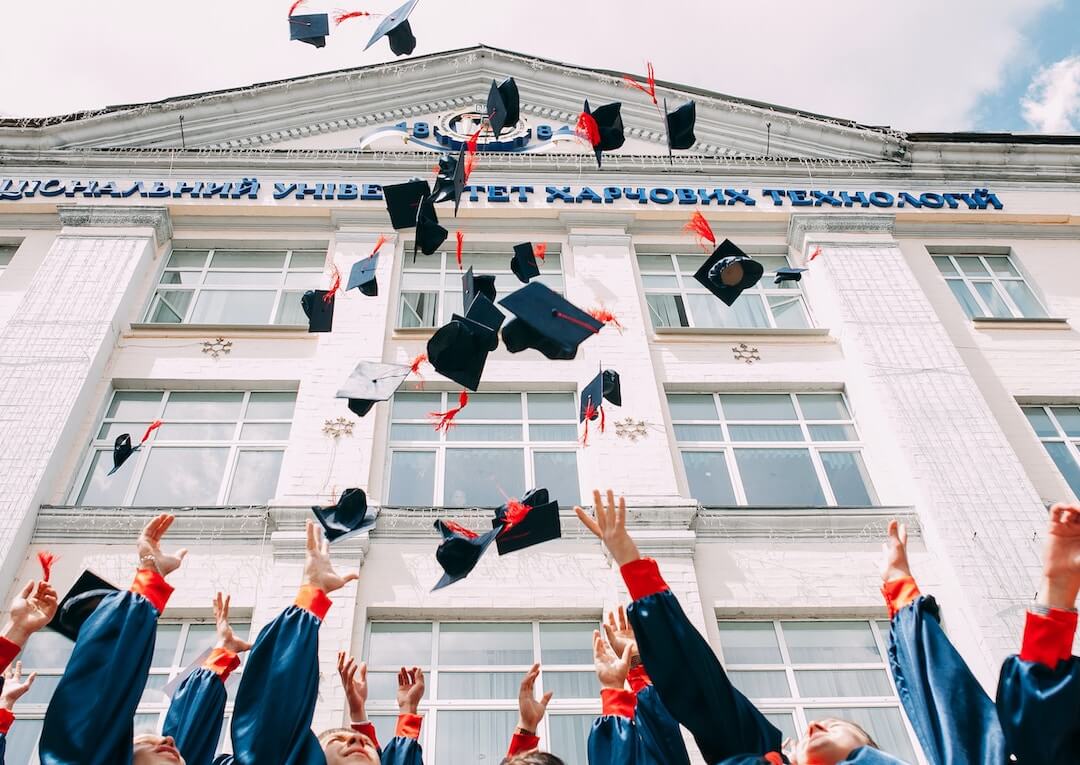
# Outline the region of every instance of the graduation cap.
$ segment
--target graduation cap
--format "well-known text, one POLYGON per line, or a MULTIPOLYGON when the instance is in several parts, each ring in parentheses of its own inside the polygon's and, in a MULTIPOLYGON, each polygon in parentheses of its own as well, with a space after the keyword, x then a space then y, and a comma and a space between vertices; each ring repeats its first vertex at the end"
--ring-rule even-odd
POLYGON ((323 333, 332 331, 335 297, 334 290, 308 290, 301 298, 301 306, 309 321, 309 333, 323 333))
POLYGON ((801 281, 802 273, 809 270, 805 268, 787 267, 777 269, 774 284, 780 284, 783 282, 797 282, 801 281))
POLYGON ((437 520, 433 526, 441 533, 443 540, 436 551, 436 559, 445 572, 432 591, 440 589, 465 578, 475 567, 482 556, 498 535, 502 528, 501 524, 487 533, 480 535, 453 522, 437 520))
POLYGON ((377 253, 369 257, 356 262, 352 267, 346 289, 349 290, 359 287, 362 294, 369 297, 374 297, 378 295, 378 288, 376 276, 378 257, 377 253))
POLYGON ((118 588, 87 569, 82 573, 68 592, 59 603, 56 613, 48 625, 53 630, 73 641, 77 640, 79 631, 84 622, 90 617, 104 598, 114 592, 119 592, 118 588))
POLYGON ((335 397, 348 399, 348 408, 360 417, 365 416, 377 402, 389 400, 403 383, 412 370, 410 366, 360 361, 342 387, 337 393, 335 397))
POLYGON ((694 278, 727 305, 731 306, 743 291, 755 285, 763 275, 764 269, 761 264, 753 260, 729 240, 725 239, 721 243, 695 274, 694 278))
POLYGON ((531 278, 538 277, 540 273, 536 257, 533 246, 531 242, 515 245, 513 258, 511 262, 511 270, 521 282, 527 284, 531 278))
POLYGON ((536 349, 552 360, 567 360, 575 358, 578 346, 603 328, 604 324, 571 303, 540 282, 531 282, 498 302, 516 316, 503 327, 502 338, 511 354, 530 348, 536 349))
POLYGON ((413 258, 415 262, 417 249, 428 255, 434 254, 448 237, 449 233, 447 229, 439 225, 438 218, 431 197, 426 197, 420 201, 414 242, 413 258))
POLYGON ((431 189, 427 181, 419 179, 415 179, 404 183, 383 186, 384 199, 391 219, 391 225, 396 231, 416 227, 422 200, 431 195, 431 189))
POLYGON ((376 513, 368 511, 367 499, 364 490, 357 488, 349 488, 344 490, 336 504, 328 507, 313 506, 312 511, 323 528, 327 539, 330 543, 369 530, 375 525, 376 513))
POLYGON ((497 539, 497 548, 500 556, 561 537, 561 528, 558 502, 550 501, 547 489, 534 489, 524 495, 521 501, 511 500, 496 510, 496 518, 492 520, 493 528, 500 529, 497 539))
POLYGON ((580 116, 577 125, 577 132, 591 142, 596 156, 598 167, 602 165, 602 151, 612 151, 621 147, 625 143, 624 129, 621 113, 621 102, 615 102, 601 106, 594 111, 590 110, 589 102, 585 99, 584 110, 580 116))
POLYGON ((471 325, 477 325, 482 328, 481 333, 487 340, 488 351, 494 351, 498 345, 498 334, 506 318, 505 314, 495 306, 486 294, 480 293, 474 297, 465 313, 465 321, 471 325))
POLYGON ((498 85, 493 79, 487 101, 486 111, 491 129, 497 140, 505 128, 513 128, 520 120, 520 100, 517 86, 515 80, 511 77, 498 85))
POLYGON ((493 304, 497 297, 494 275, 474 274, 472 266, 462 275, 463 305, 467 311, 477 294, 487 297, 493 304))
POLYGON ((139 450, 153 432, 162 425, 162 420, 155 420, 149 425, 142 438, 139 444, 133 447, 130 434, 125 433, 118 436, 114 441, 113 458, 113 466, 107 475, 113 475, 130 457, 135 452, 139 450))
POLYGON ((457 156, 451 155, 445 155, 439 159, 438 166, 439 168, 431 196, 434 203, 455 200, 454 212, 456 218, 465 190, 465 175, 466 165, 465 154, 466 150, 463 145, 457 156))
POLYGON ((608 369, 602 371, 603 387, 602 395, 604 399, 616 406, 622 406, 620 377, 616 371, 608 369))
POLYGON ((290 40, 297 40, 312 45, 317 48, 323 48, 326 44, 326 37, 330 34, 328 13, 314 14, 290 15, 288 19, 290 30, 290 40))
POLYGON ((478 296, 470 307, 470 312, 474 318, 463 317, 455 314, 449 323, 438 329, 429 340, 427 346, 427 358, 437 372, 468 389, 474 391, 478 388, 488 354, 498 346, 498 327, 492 327, 475 319, 482 313, 486 313, 485 302, 497 313, 502 314, 483 296, 478 296))
POLYGON ((384 36, 388 38, 392 52, 397 56, 408 55, 412 53, 416 46, 416 39, 412 32, 408 18, 419 0, 409 0, 405 4, 386 16, 376 29, 364 50, 368 49, 384 36))
POLYGON ((696 141, 694 129, 696 121, 696 102, 691 101, 670 112, 667 111, 667 101, 665 98, 664 105, 666 119, 667 139, 669 150, 683 150, 691 148, 696 141))

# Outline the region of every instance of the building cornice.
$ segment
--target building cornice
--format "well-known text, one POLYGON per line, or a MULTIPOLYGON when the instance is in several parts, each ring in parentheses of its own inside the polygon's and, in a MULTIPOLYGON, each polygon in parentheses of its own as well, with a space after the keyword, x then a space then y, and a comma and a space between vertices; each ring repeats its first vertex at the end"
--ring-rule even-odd
POLYGON ((34 535, 34 542, 112 544, 120 542, 133 542, 148 521, 163 511, 172 512, 178 517, 169 534, 171 540, 189 542, 247 542, 267 540, 277 526, 267 507, 178 507, 174 508, 96 507, 58 505, 42 505, 38 512, 34 535))
POLYGON ((822 244, 829 243, 829 235, 864 235, 871 238, 880 238, 882 242, 894 243, 895 214, 879 213, 822 213, 817 214, 791 214, 788 230, 788 245, 800 253, 804 250, 808 236, 814 235, 815 243, 822 244))
POLYGON ((889 521, 894 518, 907 525, 910 536, 921 536, 921 526, 915 509, 909 505, 895 507, 839 508, 828 507, 788 509, 718 508, 703 508, 697 513, 693 529, 699 539, 736 539, 874 541, 883 541, 889 521))
POLYGON ((59 205, 56 210, 62 226, 71 228, 116 227, 148 227, 154 230, 156 242, 160 245, 170 240, 174 234, 169 210, 165 207, 125 205, 82 205, 59 205))

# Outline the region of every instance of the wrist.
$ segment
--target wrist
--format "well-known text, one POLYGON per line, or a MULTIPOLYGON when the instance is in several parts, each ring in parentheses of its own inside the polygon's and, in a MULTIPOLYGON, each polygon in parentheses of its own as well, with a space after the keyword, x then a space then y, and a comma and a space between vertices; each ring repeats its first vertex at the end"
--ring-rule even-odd
POLYGON ((8 712, 13 712, 15 701, 4 698, 0 698, 0 709, 10 711, 8 712))
POLYGON ((535 735, 537 726, 533 724, 527 723, 524 719, 519 717, 519 719, 515 731, 516 734, 527 735, 531 736, 535 735))
POLYGON ((609 681, 607 682, 601 682, 601 690, 618 690, 620 691, 625 689, 625 677, 622 682, 609 681))
POLYGON ((1068 610, 1075 608, 1080 587, 1074 582, 1062 582, 1060 578, 1045 576, 1041 584, 1036 602, 1047 607, 1068 610))
POLYGON ((884 582, 887 582, 904 578, 914 578, 909 568, 905 566, 897 566, 893 565, 886 570, 882 578, 884 582))
POLYGON ((366 712, 366 708, 364 704, 358 705, 350 705, 350 717, 353 722, 364 722, 368 720, 366 712))
POLYGON ((2 636, 9 641, 21 647, 25 645, 30 636, 33 634, 34 630, 22 625, 18 625, 13 622, 9 622, 3 631, 2 636))
POLYGON ((410 703, 408 704, 399 704, 399 714, 418 715, 418 705, 410 703))

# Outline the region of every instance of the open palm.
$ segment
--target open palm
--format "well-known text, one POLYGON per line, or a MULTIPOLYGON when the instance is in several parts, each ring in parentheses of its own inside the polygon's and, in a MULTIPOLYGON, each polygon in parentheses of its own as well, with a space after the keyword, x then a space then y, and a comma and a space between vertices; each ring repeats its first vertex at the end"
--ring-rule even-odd
POLYGON ((1080 586, 1080 506, 1056 504, 1051 509, 1048 540, 1045 555, 1045 573, 1048 578, 1059 580, 1073 586, 1080 586))

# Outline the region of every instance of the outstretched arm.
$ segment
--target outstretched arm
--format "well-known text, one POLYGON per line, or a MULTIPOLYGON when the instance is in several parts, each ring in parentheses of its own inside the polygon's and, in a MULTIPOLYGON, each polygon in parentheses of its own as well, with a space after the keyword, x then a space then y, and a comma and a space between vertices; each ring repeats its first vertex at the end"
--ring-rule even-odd
POLYGON ((21 662, 16 662, 13 667, 8 667, 3 673, 3 689, 0 695, 0 765, 4 765, 6 748, 6 737, 15 718, 13 711, 16 702, 30 689, 36 678, 36 673, 32 673, 23 681, 21 662))
POLYGON ((617 508, 613 492, 608 489, 606 507, 598 491, 594 491, 595 515, 591 516, 579 507, 575 508, 578 517, 603 543, 619 565, 633 601, 628 613, 644 664, 664 704, 676 720, 690 730, 706 760, 716 762, 738 755, 763 755, 780 750, 781 734, 731 683, 707 641, 692 625, 662 578, 654 560, 643 559, 625 527, 625 501, 620 497, 617 508))
POLYGON ((553 695, 553 691, 547 691, 540 700, 535 698, 534 686, 540 671, 540 664, 534 664, 524 677, 519 688, 519 719, 509 747, 507 757, 535 750, 539 747, 539 738, 536 734, 540 723, 545 715, 547 706, 553 695))
POLYGON ((639 756, 641 745, 634 721, 637 699, 634 692, 625 688, 626 681, 630 666, 631 645, 625 645, 621 654, 617 654, 604 640, 599 631, 594 631, 593 641, 595 669, 601 688, 602 713, 593 724, 588 743, 588 765, 632 765, 643 761, 639 756))
POLYGON ((382 765, 422 765, 422 750, 419 741, 422 718, 418 713, 418 707, 425 690, 425 681, 423 672, 419 667, 407 668, 403 667, 399 670, 397 698, 399 713, 395 735, 382 753, 381 760, 382 765))
POLYGON ((47 581, 32 581, 28 582, 13 600, 9 609, 9 620, 0 637, 0 673, 7 668, 32 634, 45 627, 55 615, 58 602, 57 593, 47 581))
POLYGON ((357 663, 355 658, 343 651, 338 651, 337 667, 339 675, 344 691, 350 715, 350 724, 352 729, 368 737, 377 750, 381 750, 378 741, 375 726, 367 717, 366 704, 368 693, 367 668, 366 662, 357 663))
POLYGON ((890 665, 899 696, 928 759, 936 765, 1006 762, 1004 739, 994 705, 940 626, 938 607, 933 598, 921 596, 912 576, 907 557, 907 529, 894 520, 889 523, 887 538, 883 545, 884 561, 882 569, 883 592, 892 617, 889 652, 890 665))

